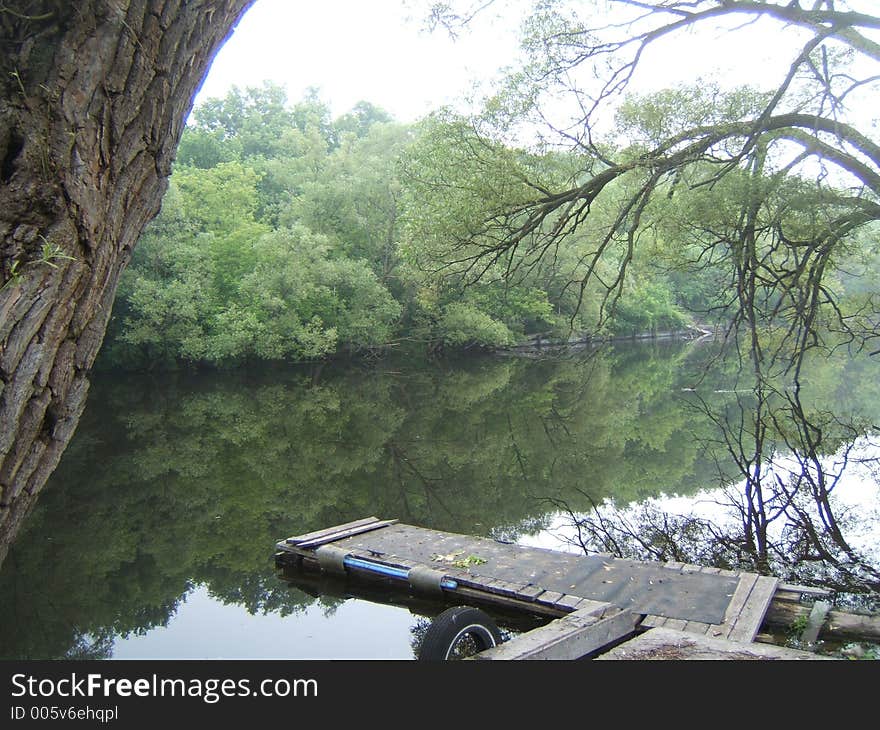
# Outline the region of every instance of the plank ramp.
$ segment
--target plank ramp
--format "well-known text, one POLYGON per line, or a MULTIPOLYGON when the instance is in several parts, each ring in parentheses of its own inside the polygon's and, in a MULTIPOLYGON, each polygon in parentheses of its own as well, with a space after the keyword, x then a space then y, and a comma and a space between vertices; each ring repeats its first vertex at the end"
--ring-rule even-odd
POLYGON ((515 637, 508 641, 474 655, 472 660, 577 660, 634 634, 640 621, 640 617, 630 612, 604 603, 590 602, 590 604, 540 627, 515 637))

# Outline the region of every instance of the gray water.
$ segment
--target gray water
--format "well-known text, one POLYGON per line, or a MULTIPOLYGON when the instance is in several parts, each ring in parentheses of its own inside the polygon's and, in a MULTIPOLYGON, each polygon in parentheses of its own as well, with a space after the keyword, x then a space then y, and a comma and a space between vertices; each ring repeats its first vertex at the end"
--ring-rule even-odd
MULTIPOLYGON (((250 368, 228 373, 96 375, 85 415, 66 454, 0 570, 0 654, 4 658, 360 658, 409 659, 425 616, 410 608, 326 593, 315 595, 278 578, 272 557, 277 540, 372 515, 449 531, 541 544, 557 537, 561 503, 578 513, 609 502, 619 510, 667 494, 691 501, 704 489, 736 483, 736 472, 717 451, 717 422, 694 403, 696 395, 724 414, 742 407, 737 368, 712 362, 710 347, 692 343, 653 343, 544 359, 477 357, 461 361, 381 360, 372 363, 250 368)), ((845 358, 822 361, 813 371, 810 400, 817 412, 854 413, 877 424, 880 399, 872 362, 845 358)), ((831 451, 847 443, 847 432, 828 436, 831 451)))

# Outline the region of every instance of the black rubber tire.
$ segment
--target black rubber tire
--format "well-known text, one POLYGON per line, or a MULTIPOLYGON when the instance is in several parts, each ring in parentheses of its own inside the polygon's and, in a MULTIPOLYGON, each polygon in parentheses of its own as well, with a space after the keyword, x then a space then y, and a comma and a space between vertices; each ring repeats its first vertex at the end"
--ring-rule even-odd
POLYGON ((480 609, 466 606, 458 606, 447 609, 437 616, 427 629, 419 650, 419 661, 443 661, 459 658, 454 655, 456 648, 462 641, 467 641, 473 653, 496 646, 502 642, 502 636, 497 626, 490 616, 480 609))

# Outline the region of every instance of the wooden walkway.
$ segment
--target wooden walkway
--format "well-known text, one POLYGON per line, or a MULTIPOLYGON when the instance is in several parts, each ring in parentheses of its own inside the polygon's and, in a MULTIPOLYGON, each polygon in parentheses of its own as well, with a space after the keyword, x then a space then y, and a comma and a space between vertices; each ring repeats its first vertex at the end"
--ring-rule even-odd
POLYGON ((463 603, 490 606, 552 618, 566 617, 486 652, 479 658, 575 658, 601 651, 654 627, 661 636, 673 631, 706 638, 704 642, 753 643, 779 585, 776 578, 677 563, 654 563, 626 560, 603 554, 584 556, 437 531, 372 517, 279 541, 275 558, 280 567, 315 568, 329 574, 387 581, 408 587, 413 593, 447 603, 463 603))

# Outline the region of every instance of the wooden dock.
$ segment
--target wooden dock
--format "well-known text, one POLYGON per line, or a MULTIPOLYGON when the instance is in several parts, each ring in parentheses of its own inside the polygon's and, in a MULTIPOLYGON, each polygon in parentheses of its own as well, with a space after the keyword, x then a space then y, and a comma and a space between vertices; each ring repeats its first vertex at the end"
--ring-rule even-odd
POLYGON ((318 571, 327 575, 382 582, 439 605, 465 604, 532 615, 545 623, 475 657, 479 659, 567 659, 601 657, 606 659, 657 658, 705 658, 818 659, 814 653, 758 644, 755 640, 772 600, 779 593, 796 594, 800 587, 780 585, 776 578, 678 563, 655 563, 626 560, 604 554, 580 555, 443 532, 371 517, 277 542, 276 561, 281 569, 318 571))

